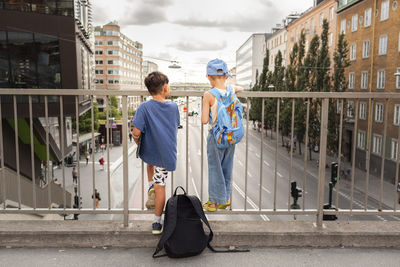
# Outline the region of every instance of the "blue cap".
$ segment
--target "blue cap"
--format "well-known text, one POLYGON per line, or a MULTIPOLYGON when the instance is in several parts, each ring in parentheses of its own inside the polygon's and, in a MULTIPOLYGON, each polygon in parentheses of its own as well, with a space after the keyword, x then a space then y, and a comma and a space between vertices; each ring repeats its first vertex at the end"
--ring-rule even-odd
POLYGON ((215 59, 208 62, 207 67, 207 75, 226 76, 232 78, 232 76, 228 71, 227 65, 223 60, 217 59, 215 59), (218 70, 220 70, 223 72, 218 72, 218 70))

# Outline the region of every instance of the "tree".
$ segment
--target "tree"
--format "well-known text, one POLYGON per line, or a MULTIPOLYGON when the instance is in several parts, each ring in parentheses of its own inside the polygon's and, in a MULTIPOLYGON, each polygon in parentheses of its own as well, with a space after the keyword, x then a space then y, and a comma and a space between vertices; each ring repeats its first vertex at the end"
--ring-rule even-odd
MULTIPOLYGON (((334 65, 333 82, 333 86, 332 91, 337 92, 344 92, 346 87, 345 69, 350 66, 350 62, 348 58, 348 44, 344 37, 343 33, 339 35, 337 47, 334 53, 334 65)), ((339 115, 337 111, 337 106, 339 103, 338 99, 337 101, 331 103, 329 107, 328 134, 328 148, 336 153, 339 143, 339 127, 340 119, 339 115)))
MULTIPOLYGON (((303 99, 297 98, 299 99, 295 99, 295 105, 294 128, 294 134, 298 142, 299 148, 299 153, 301 156, 301 145, 304 139, 305 131, 306 130, 305 125, 305 120, 306 110, 303 99)), ((300 40, 299 40, 296 69, 296 73, 297 79, 295 89, 297 91, 306 91, 306 72, 304 68, 303 62, 305 54, 305 35, 304 31, 301 31, 300 40)))
MULTIPOLYGON (((284 84, 285 69, 282 65, 283 60, 281 51, 279 50, 275 58, 274 67, 274 71, 272 74, 269 70, 267 77, 268 84, 272 84, 275 88, 271 88, 268 86, 270 85, 266 86, 268 91, 282 91, 285 85, 284 84)), ((271 139, 272 137, 272 129, 276 127, 276 119, 277 99, 273 98, 268 98, 270 99, 266 99, 265 110, 265 122, 264 122, 267 127, 271 129, 271 139)))
MULTIPOLYGON (((313 92, 311 91, 316 91, 317 67, 316 69, 317 64, 318 50, 320 45, 319 36, 315 35, 311 40, 309 49, 306 57, 304 61, 305 75, 305 83, 308 91, 313 92)), ((309 145, 310 150, 309 157, 310 161, 312 159, 311 144, 315 143, 318 137, 319 128, 318 121, 318 104, 311 99, 307 99, 310 101, 310 111, 308 121, 309 119, 309 134, 308 132, 310 147, 309 145)))
MULTIPOLYGON (((251 106, 249 114, 249 119, 255 121, 261 121, 261 99, 259 98, 251 98, 250 100, 251 106)), ((256 70, 256 80, 254 85, 251 89, 251 91, 259 91, 258 71, 259 70, 256 70)))
MULTIPOLYGON (((92 124, 91 109, 90 109, 86 111, 86 112, 79 116, 79 133, 81 134, 88 133, 92 132, 92 124)), ((97 132, 99 127, 98 116, 99 112, 97 107, 97 103, 95 102, 93 106, 93 113, 94 113, 93 117, 94 125, 94 131, 97 132)), ((76 119, 74 119, 72 128, 76 129, 76 119)))

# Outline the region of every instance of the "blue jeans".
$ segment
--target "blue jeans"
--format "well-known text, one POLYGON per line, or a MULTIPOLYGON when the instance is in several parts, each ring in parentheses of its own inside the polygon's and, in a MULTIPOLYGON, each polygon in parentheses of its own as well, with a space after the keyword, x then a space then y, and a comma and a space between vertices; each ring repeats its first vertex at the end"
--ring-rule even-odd
POLYGON ((226 149, 218 149, 213 134, 209 132, 207 140, 208 171, 208 175, 209 183, 208 185, 209 201, 220 204, 225 204, 229 200, 231 192, 232 175, 234 155, 235 149, 235 145, 232 146, 226 149))

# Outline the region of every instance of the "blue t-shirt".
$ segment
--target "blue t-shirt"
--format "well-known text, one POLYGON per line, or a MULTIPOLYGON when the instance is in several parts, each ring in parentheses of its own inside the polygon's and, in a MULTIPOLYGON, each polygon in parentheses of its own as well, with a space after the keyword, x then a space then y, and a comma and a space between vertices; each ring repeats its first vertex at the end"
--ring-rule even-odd
POLYGON ((177 153, 177 131, 180 120, 179 110, 177 104, 171 101, 160 102, 155 100, 151 100, 141 104, 136 111, 136 113, 132 124, 142 132, 141 137, 141 145, 139 155, 142 160, 148 164, 155 166, 164 168, 169 171, 173 171, 176 169, 177 153))

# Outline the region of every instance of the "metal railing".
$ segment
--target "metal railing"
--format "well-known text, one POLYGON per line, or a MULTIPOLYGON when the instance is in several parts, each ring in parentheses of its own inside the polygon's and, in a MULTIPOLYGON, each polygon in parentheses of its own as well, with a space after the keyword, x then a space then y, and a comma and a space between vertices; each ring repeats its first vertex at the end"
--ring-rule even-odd
MULTIPOLYGON (((145 194, 145 171, 143 161, 141 165, 141 208, 130 208, 129 177, 129 153, 128 136, 129 130, 127 97, 139 95, 142 99, 149 94, 141 90, 125 90, 115 91, 99 90, 91 91, 85 90, 1 89, 0 98, 12 96, 14 140, 15 144, 15 168, 17 188, 16 207, 10 207, 6 205, 8 197, 6 173, 5 159, 8 155, 4 150, 4 134, 3 127, 5 118, 3 107, 0 107, 0 117, 4 118, 0 126, 0 147, 1 165, 0 200, 3 204, 0 214, 122 214, 124 225, 128 225, 130 214, 153 213, 144 208, 145 194), (74 96, 77 145, 79 142, 79 96, 89 96, 92 107, 97 96, 106 97, 117 96, 122 98, 122 181, 123 205, 119 208, 111 207, 111 189, 110 150, 110 127, 106 127, 107 180, 108 208, 96 208, 96 201, 93 196, 93 207, 85 208, 78 203, 78 207, 72 208, 73 204, 67 202, 65 184, 65 165, 63 160, 61 165, 62 171, 63 199, 61 208, 54 208, 51 186, 48 186, 47 207, 37 207, 37 196, 36 178, 32 179, 32 206, 21 205, 21 169, 18 127, 19 123, 18 108, 25 104, 17 103, 20 96, 28 97, 30 150, 31 163, 25 162, 21 164, 31 164, 31 176, 35 177, 35 147, 32 104, 32 96, 44 96, 46 163, 49 167, 51 159, 49 148, 49 121, 48 96, 59 96, 61 154, 65 156, 65 128, 64 113, 65 105, 64 98, 74 96)), ((215 214, 265 215, 270 215, 317 215, 316 223, 320 228, 324 215, 368 215, 391 216, 400 215, 397 209, 397 195, 396 188, 393 184, 394 203, 393 208, 383 208, 383 192, 385 156, 382 157, 380 177, 379 206, 376 210, 368 208, 371 149, 373 116, 370 108, 368 112, 368 125, 366 175, 364 209, 353 209, 354 185, 356 169, 355 163, 356 159, 359 107, 360 100, 365 99, 371 102, 384 100, 386 105, 383 124, 382 155, 385 155, 389 102, 400 102, 400 94, 386 93, 312 93, 290 92, 249 92, 239 92, 238 96, 244 98, 248 108, 250 105, 250 99, 261 98, 261 129, 264 129, 265 99, 276 101, 275 142, 268 149, 273 153, 274 163, 267 166, 273 166, 273 201, 271 208, 263 208, 263 191, 267 191, 263 185, 267 178, 264 172, 267 141, 263 131, 260 136, 259 179, 249 179, 249 111, 245 112, 245 137, 242 142, 245 149, 244 172, 243 177, 244 191, 233 182, 233 186, 244 198, 244 206, 234 203, 231 192, 231 206, 229 210, 219 211, 215 214), (341 208, 339 203, 341 179, 337 182, 335 199, 336 209, 324 210, 325 193, 327 186, 326 179, 328 115, 330 105, 340 104, 340 117, 337 159, 339 173, 343 164, 342 155, 345 102, 350 100, 355 102, 355 107, 351 154, 351 183, 349 208, 341 208), (302 123, 306 123, 304 142, 306 149, 309 145, 310 123, 310 110, 313 105, 319 124, 319 157, 317 177, 317 196, 314 207, 306 209, 307 193, 303 196, 301 209, 291 208, 291 183, 294 178, 293 166, 299 162, 294 160, 295 110, 297 100, 301 100, 306 107, 306 115, 302 123), (280 208, 278 188, 281 178, 286 179, 279 173, 278 164, 282 159, 279 144, 280 131, 282 122, 281 116, 283 101, 291 101, 289 158, 287 184, 287 208, 280 208), (258 205, 249 198, 249 186, 258 187, 258 205), (248 203, 254 208, 249 210, 248 203)), ((185 133, 185 161, 184 186, 189 193, 189 157, 189 115, 186 111, 185 133)), ((199 121, 200 127, 200 168, 200 194, 194 189, 203 202, 204 192, 203 184, 204 176, 204 127, 199 121)), ((304 193, 309 190, 308 185, 309 178, 308 151, 304 148, 302 182, 304 193)), ((190 97, 203 97, 203 91, 171 91, 171 96, 185 97, 188 112, 190 105, 190 97)), ((93 195, 96 187, 95 152, 91 154, 92 173, 92 192, 84 192, 93 195)), ((79 144, 78 146, 77 174, 77 196, 81 198, 81 164, 79 160, 79 144)), ((94 133, 94 109, 91 108, 91 147, 95 148, 94 133)), ((395 186, 398 182, 399 168, 399 156, 397 147, 396 160, 395 186)), ((172 192, 177 174, 171 173, 169 184, 172 192)), ((110 106, 106 100, 106 122, 110 117, 110 106)), ((400 127, 399 127, 397 140, 400 140, 400 127)), ((50 168, 47 168, 49 178, 51 177, 50 168)), ((297 180, 301 177, 296 173, 297 180)), ((6 105, 0 101, 1 106, 6 105)))

